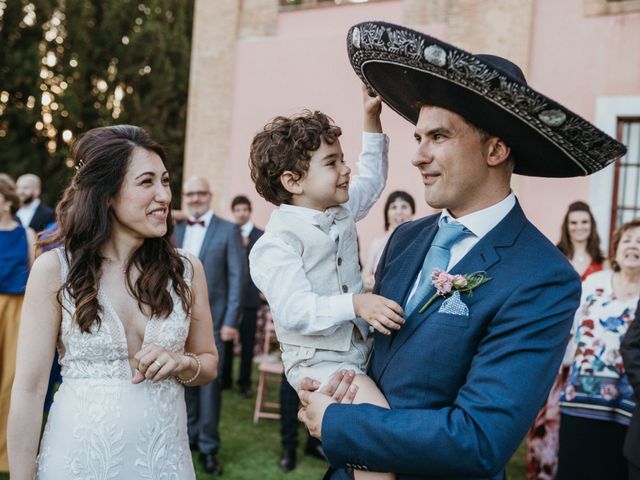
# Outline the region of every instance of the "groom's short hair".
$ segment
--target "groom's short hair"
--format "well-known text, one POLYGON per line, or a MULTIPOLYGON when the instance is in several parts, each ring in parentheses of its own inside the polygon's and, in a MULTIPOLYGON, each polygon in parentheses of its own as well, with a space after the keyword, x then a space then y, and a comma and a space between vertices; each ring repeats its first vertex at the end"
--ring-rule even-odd
POLYGON ((278 116, 268 123, 253 139, 250 150, 250 165, 251 177, 259 194, 268 201, 276 205, 289 202, 293 195, 283 187, 280 178, 285 171, 290 171, 299 179, 304 178, 308 171, 310 159, 314 152, 320 148, 322 141, 328 144, 333 144, 342 133, 340 127, 336 126, 331 118, 319 111, 305 110, 292 117, 278 116))

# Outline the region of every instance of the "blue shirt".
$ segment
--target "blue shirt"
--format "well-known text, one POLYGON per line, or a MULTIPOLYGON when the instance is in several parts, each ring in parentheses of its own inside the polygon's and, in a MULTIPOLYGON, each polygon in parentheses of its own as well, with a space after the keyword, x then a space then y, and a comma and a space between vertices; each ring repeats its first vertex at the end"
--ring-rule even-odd
POLYGON ((29 272, 29 251, 26 230, 22 226, 18 226, 12 230, 6 231, 0 231, 0 294, 24 294, 29 272))

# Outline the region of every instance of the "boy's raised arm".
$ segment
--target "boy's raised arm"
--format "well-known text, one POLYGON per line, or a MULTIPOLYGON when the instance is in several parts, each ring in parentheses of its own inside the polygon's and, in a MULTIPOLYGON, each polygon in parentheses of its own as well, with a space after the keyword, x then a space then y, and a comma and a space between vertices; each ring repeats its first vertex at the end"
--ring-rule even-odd
POLYGON ((349 210, 353 218, 357 222, 365 216, 373 205, 379 198, 386 184, 388 169, 388 137, 382 133, 380 117, 382 103, 380 96, 371 96, 371 92, 364 84, 362 88, 363 102, 363 127, 362 150, 357 163, 358 175, 351 178, 349 189, 349 200, 344 206, 349 210))

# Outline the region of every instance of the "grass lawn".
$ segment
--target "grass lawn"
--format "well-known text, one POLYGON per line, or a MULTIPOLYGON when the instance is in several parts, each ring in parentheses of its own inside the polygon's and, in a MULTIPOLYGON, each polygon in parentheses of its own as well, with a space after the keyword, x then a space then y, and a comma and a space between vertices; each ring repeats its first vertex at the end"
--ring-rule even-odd
MULTIPOLYGON (((252 420, 254 404, 254 399, 244 400, 234 391, 224 390, 223 397, 222 417, 220 428, 221 432, 222 446, 219 457, 224 467, 224 478, 231 480, 277 479, 296 480, 321 480, 327 466, 323 462, 304 455, 303 451, 306 438, 304 430, 300 426, 298 453, 298 468, 287 474, 280 471, 276 463, 281 452, 280 441, 280 422, 262 419, 256 426, 252 420)), ((525 480, 525 448, 523 442, 507 467, 508 480, 525 480)), ((216 478, 198 470, 200 466, 194 457, 198 480, 212 480, 216 478)))
MULTIPOLYGON (((280 436, 280 421, 262 419, 257 425, 252 422, 254 403, 254 399, 242 399, 236 390, 224 390, 223 395, 223 403, 220 430, 222 444, 219 456, 224 468, 223 478, 230 480, 270 480, 275 479, 298 480, 320 480, 326 470, 326 463, 303 454, 306 437, 304 430, 300 426, 298 453, 298 467, 293 471, 286 474, 279 469, 277 463, 281 451, 280 436)), ((521 480, 525 479, 524 442, 518 450, 507 467, 508 480, 521 480)), ((198 480, 212 480, 216 478, 203 472, 198 461, 197 454, 193 456, 198 480)), ((0 473, 0 480, 8 480, 8 475, 0 473)))

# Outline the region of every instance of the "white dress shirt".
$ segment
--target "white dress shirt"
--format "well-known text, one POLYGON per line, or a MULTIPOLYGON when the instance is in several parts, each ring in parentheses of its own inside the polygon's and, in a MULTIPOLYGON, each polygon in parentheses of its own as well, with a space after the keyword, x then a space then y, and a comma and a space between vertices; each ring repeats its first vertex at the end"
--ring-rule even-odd
MULTIPOLYGON (((265 233, 258 241, 250 253, 250 269, 252 278, 258 289, 263 292, 278 315, 282 327, 306 335, 331 335, 341 323, 354 320, 355 315, 351 293, 328 296, 321 296, 313 292, 305 273, 302 259, 293 248, 267 229, 265 233), (286 301, 294 291, 302 300, 294 303, 286 301)), ((359 174, 351 179, 349 186, 349 201, 343 205, 356 222, 365 216, 380 196, 386 183, 388 168, 388 137, 384 134, 363 132, 363 147, 357 165, 359 174)), ((302 221, 317 225, 315 217, 320 211, 303 207, 283 204, 279 208, 297 214, 302 221)), ((344 260, 358 263, 358 258, 344 260)), ((326 261, 334 261, 328 257, 326 261)))
MULTIPOLYGON (((499 202, 489 207, 455 219, 448 210, 444 209, 441 213, 439 221, 446 216, 449 223, 459 223, 465 226, 472 233, 454 244, 450 250, 450 259, 446 270, 449 271, 488 233, 503 220, 516 204, 516 197, 511 191, 506 198, 499 202)), ((408 302, 415 292, 422 276, 422 269, 416 279, 406 302, 408 302)))
POLYGON ((198 218, 189 215, 189 221, 204 221, 204 226, 198 224, 190 225, 187 223, 183 240, 182 248, 194 256, 199 257, 200 250, 201 250, 205 235, 213 216, 213 211, 209 209, 207 212, 198 218))
POLYGON ((16 215, 19 219, 23 227, 26 228, 30 225, 36 210, 41 203, 40 199, 34 199, 29 205, 25 207, 21 207, 17 210, 16 215))
POLYGON ((249 237, 250 234, 254 227, 254 223, 251 221, 247 221, 246 223, 241 226, 240 227, 240 232, 242 237, 249 237))

